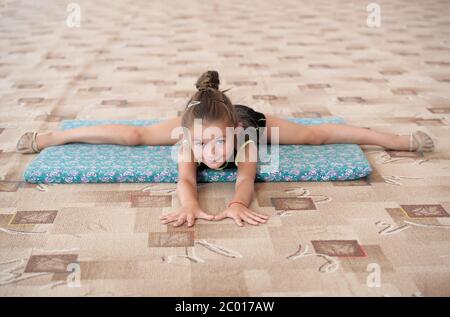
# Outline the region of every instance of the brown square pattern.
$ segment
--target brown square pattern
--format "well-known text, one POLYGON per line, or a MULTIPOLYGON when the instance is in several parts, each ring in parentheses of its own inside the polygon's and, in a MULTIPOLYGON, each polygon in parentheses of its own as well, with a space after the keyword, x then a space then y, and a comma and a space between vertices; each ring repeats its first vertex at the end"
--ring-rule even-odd
POLYGON ((153 232, 149 233, 149 237, 148 244, 149 247, 185 247, 194 246, 194 231, 180 231, 176 232, 172 231, 173 232, 153 232))
POLYGON ((422 204, 420 205, 400 205, 401 207, 410 218, 418 218, 439 217, 448 217, 450 216, 447 212, 441 205, 435 204, 422 204))
POLYGON ((2 227, 7 226, 11 223, 10 222, 14 216, 13 214, 0 214, 0 226, 2 227))
POLYGON ((126 106, 127 104, 127 100, 117 100, 113 99, 115 100, 102 100, 101 105, 110 106, 126 106))
POLYGON ((172 198, 171 196, 163 195, 159 195, 137 194, 132 194, 131 199, 131 207, 133 208, 148 207, 170 207, 171 205, 172 198))
POLYGON ((312 199, 310 198, 309 198, 308 198, 286 197, 288 198, 271 198, 272 205, 274 206, 276 210, 315 210, 317 209, 312 199))
POLYGON ((339 97, 337 98, 339 102, 350 103, 366 103, 366 100, 361 97, 357 96, 355 97, 351 96, 353 97, 339 97))
POLYGON ((295 112, 291 115, 294 117, 299 118, 320 118, 322 115, 318 112, 305 111, 303 112, 295 112))
POLYGON ((447 125, 440 119, 415 119, 415 123, 420 126, 442 126, 447 125))
POLYGON ((77 262, 78 254, 53 254, 51 255, 34 255, 30 257, 24 272, 27 273, 33 273, 50 272, 59 273, 68 272, 67 267, 69 264, 77 262))
POLYGON ((11 224, 49 224, 53 223, 55 219, 58 212, 57 210, 43 210, 41 211, 38 210, 34 211, 17 211, 14 217, 11 222, 11 224))
POLYGON ((311 242, 316 252, 317 253, 324 254, 329 256, 346 257, 361 257, 366 256, 365 252, 356 240, 312 240, 311 242))
POLYGON ((433 113, 450 113, 450 107, 448 108, 428 108, 429 111, 433 113))

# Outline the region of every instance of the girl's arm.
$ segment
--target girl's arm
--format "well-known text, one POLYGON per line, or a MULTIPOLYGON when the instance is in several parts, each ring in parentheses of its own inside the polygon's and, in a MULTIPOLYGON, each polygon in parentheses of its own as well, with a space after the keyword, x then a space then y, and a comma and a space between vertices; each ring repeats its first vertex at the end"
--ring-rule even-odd
POLYGON ((254 194, 254 183, 256 175, 257 159, 257 146, 253 143, 249 143, 244 149, 242 157, 238 154, 238 173, 235 186, 235 193, 233 198, 225 211, 215 217, 215 220, 221 220, 228 217, 234 219, 234 220, 238 226, 243 226, 244 221, 250 224, 255 225, 266 222, 268 218, 267 216, 253 212, 248 207, 252 202, 254 194))
POLYGON ((208 220, 213 220, 214 216, 208 214, 201 209, 198 200, 196 175, 197 177, 197 163, 194 161, 192 153, 190 149, 186 144, 182 144, 179 149, 178 158, 179 179, 177 185, 177 193, 182 207, 175 212, 160 217, 162 223, 167 224, 175 221, 174 226, 180 226, 186 222, 190 228, 195 222, 196 217, 208 220), (187 153, 187 157, 183 155, 187 153))
POLYGON ((238 172, 235 187, 235 193, 232 200, 233 201, 243 202, 246 206, 250 205, 253 199, 254 193, 254 184, 256 173, 257 162, 252 162, 249 158, 251 152, 257 151, 256 146, 252 143, 245 147, 245 157, 242 161, 238 162, 238 172))
POLYGON ((198 205, 197 184, 196 173, 197 175, 197 164, 194 160, 193 156, 189 148, 184 143, 180 147, 180 151, 178 157, 178 163, 179 179, 177 185, 177 191, 180 202, 182 206, 193 205, 198 205), (189 151, 186 156, 183 160, 184 151, 189 151))

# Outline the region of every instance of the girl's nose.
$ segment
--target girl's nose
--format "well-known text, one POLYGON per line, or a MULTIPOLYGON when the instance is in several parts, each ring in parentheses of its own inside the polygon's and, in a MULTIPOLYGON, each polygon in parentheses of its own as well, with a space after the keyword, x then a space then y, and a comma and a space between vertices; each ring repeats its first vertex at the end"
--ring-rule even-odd
POLYGON ((206 159, 211 159, 215 157, 215 152, 212 148, 211 150, 208 150, 204 151, 204 157, 208 158, 206 159))
POLYGON ((216 150, 214 146, 207 146, 204 148, 203 155, 207 160, 211 160, 216 159, 216 154, 217 154, 216 150))

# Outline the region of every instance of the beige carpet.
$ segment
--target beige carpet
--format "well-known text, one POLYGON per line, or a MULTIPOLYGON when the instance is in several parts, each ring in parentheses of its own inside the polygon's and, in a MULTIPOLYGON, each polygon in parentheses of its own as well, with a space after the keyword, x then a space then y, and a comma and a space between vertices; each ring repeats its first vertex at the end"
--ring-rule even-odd
MULTIPOLYGON (((169 296, 417 296, 450 295, 450 139, 448 115, 450 111, 450 3, 446 1, 381 1, 381 27, 367 27, 367 1, 240 1, 76 1, 81 9, 81 27, 67 27, 67 1, 4 0, 0 2, 0 246, 0 295, 67 296, 169 296), (270 114, 301 117, 341 116, 350 124, 403 135, 420 128, 437 140, 437 152, 423 155, 403 152, 385 152, 374 146, 362 146, 375 171, 368 179, 346 182, 257 184, 253 209, 271 216, 267 225, 239 228, 230 220, 213 223, 199 220, 194 228, 175 229, 161 225, 157 217, 178 207, 174 184, 110 184, 37 186, 23 182, 22 174, 34 155, 22 156, 13 152, 17 139, 24 131, 55 129, 63 119, 137 119, 168 118, 178 115, 193 90, 196 78, 208 68, 220 71, 224 88, 235 87, 228 93, 234 103, 243 103, 270 114)), ((220 212, 233 195, 233 183, 199 185, 201 205, 212 213, 220 212)))

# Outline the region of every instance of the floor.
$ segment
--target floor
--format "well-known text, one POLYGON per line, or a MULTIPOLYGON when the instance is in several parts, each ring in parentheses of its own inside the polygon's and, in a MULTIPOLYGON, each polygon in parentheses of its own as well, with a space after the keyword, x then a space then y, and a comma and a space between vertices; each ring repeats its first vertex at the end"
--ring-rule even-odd
MULTIPOLYGON (((290 0, 268 1, 211 1, 77 0, 74 7, 67 8, 68 1, 3 0, 0 7, 0 296, 28 295, 35 296, 450 296, 450 71, 450 1, 380 0, 381 24, 378 28, 366 9, 369 1, 306 1, 290 0), (227 93, 234 103, 245 103, 260 111, 280 116, 309 117, 341 116, 350 124, 385 132, 407 134, 417 129, 427 132, 436 140, 436 152, 423 154, 383 150, 375 146, 361 146, 375 171, 367 178, 349 182, 257 183, 253 209, 271 216, 267 225, 238 227, 230 220, 219 222, 198 221, 194 228, 173 228, 161 225, 157 217, 179 206, 174 184, 98 184, 37 186, 23 182, 22 173, 35 156, 14 153, 16 139, 26 131, 55 129, 65 119, 139 119, 170 118, 180 114, 188 97, 192 94, 197 76, 209 68, 220 71, 223 88, 234 87, 227 93), (80 28, 75 16, 80 8, 80 28)), ((233 183, 200 184, 199 189, 201 205, 212 214, 221 212, 233 195, 233 183)))

